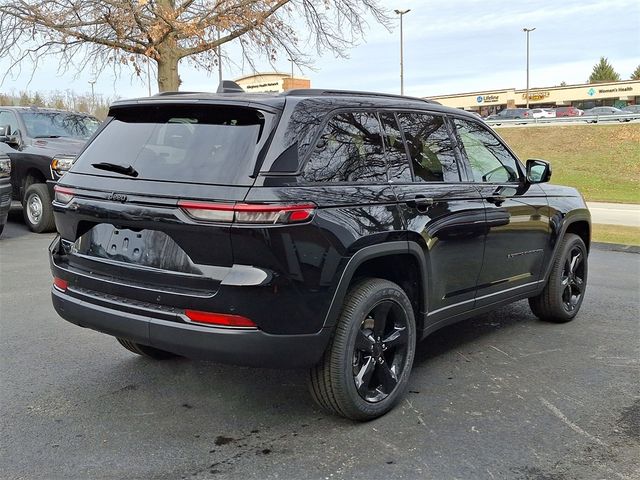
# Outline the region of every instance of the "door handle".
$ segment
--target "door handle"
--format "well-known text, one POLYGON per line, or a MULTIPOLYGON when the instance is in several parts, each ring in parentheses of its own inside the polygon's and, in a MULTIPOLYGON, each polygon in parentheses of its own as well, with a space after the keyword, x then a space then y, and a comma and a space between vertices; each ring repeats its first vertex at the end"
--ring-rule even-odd
POLYGON ((488 196, 487 201, 496 205, 496 206, 500 206, 501 204, 505 202, 506 198, 505 196, 499 195, 493 195, 489 197, 488 196))
POLYGON ((425 197, 421 195, 416 195, 414 198, 405 202, 409 207, 417 209, 419 211, 425 211, 428 207, 432 206, 434 202, 433 198, 425 197))

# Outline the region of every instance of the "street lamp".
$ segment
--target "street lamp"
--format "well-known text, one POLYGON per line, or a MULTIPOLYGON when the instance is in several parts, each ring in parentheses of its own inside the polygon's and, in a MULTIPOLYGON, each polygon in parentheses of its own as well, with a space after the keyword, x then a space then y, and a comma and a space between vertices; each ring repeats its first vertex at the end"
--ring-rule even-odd
POLYGON ((221 36, 219 28, 217 31, 217 37, 218 45, 216 49, 216 53, 218 61, 218 69, 219 85, 221 85, 223 80, 222 81, 223 76, 222 69, 222 51, 220 42, 221 36))
POLYGON ((94 86, 96 82, 95 78, 94 80, 89 80, 88 82, 91 86, 91 108, 92 110, 95 109, 95 101, 94 86))
POLYGON ((535 30, 537 28, 526 28, 526 26, 523 30, 526 34, 526 108, 529 109, 529 33, 535 30))
POLYGON ((402 96, 404 94, 404 90, 403 67, 403 15, 411 11, 410 9, 400 10, 397 9, 393 11, 400 17, 400 79, 401 87, 400 92, 402 96))
POLYGON ((294 70, 295 60, 293 58, 289 58, 288 60, 291 64, 291 77, 293 80, 294 76, 294 70))

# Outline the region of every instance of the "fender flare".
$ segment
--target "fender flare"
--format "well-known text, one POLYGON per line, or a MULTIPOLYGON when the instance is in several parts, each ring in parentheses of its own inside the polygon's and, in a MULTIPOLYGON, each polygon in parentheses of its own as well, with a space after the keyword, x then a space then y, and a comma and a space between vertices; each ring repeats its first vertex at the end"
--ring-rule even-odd
POLYGON ((406 254, 412 255, 418 261, 420 280, 423 290, 422 301, 420 307, 420 311, 426 311, 427 266, 424 253, 421 247, 414 242, 406 241, 393 241, 384 243, 367 246, 359 250, 351 257, 343 270, 339 281, 334 293, 330 306, 326 315, 323 328, 332 327, 335 325, 354 274, 359 267, 367 261, 372 259, 391 255, 406 254))
MULTIPOLYGON (((541 289, 542 287, 543 289, 547 282, 554 263, 557 257, 562 242, 570 226, 577 222, 586 221, 589 226, 589 233, 591 238, 592 227, 590 214, 586 208, 583 213, 582 209, 574 213, 563 222, 555 244, 553 250, 545 267, 544 276, 540 279, 543 280, 541 289)), ((591 239, 590 237, 587 249, 590 250, 591 239)))

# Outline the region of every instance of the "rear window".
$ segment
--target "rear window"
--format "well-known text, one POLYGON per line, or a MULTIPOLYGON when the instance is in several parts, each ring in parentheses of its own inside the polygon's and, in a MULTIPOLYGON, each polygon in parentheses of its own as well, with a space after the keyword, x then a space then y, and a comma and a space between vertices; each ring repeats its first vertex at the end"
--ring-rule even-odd
POLYGON ((107 176, 124 177, 122 173, 94 168, 95 164, 106 163, 126 168, 131 167, 139 179, 180 182, 234 185, 249 185, 253 183, 253 174, 260 140, 265 127, 266 113, 250 108, 203 105, 165 105, 124 108, 112 111, 113 117, 77 160, 73 172, 107 176))

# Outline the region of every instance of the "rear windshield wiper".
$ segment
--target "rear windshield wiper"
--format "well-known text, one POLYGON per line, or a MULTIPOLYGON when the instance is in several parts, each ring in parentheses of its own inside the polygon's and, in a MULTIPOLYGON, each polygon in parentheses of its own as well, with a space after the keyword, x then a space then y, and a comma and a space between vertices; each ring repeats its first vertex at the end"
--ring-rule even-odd
POLYGON ((123 174, 129 176, 134 177, 138 177, 138 172, 130 165, 126 166, 112 163, 104 162, 96 163, 92 164, 94 168, 123 174))
POLYGON ((32 137, 37 139, 44 138, 59 138, 62 136, 60 135, 38 135, 34 137, 32 137))

